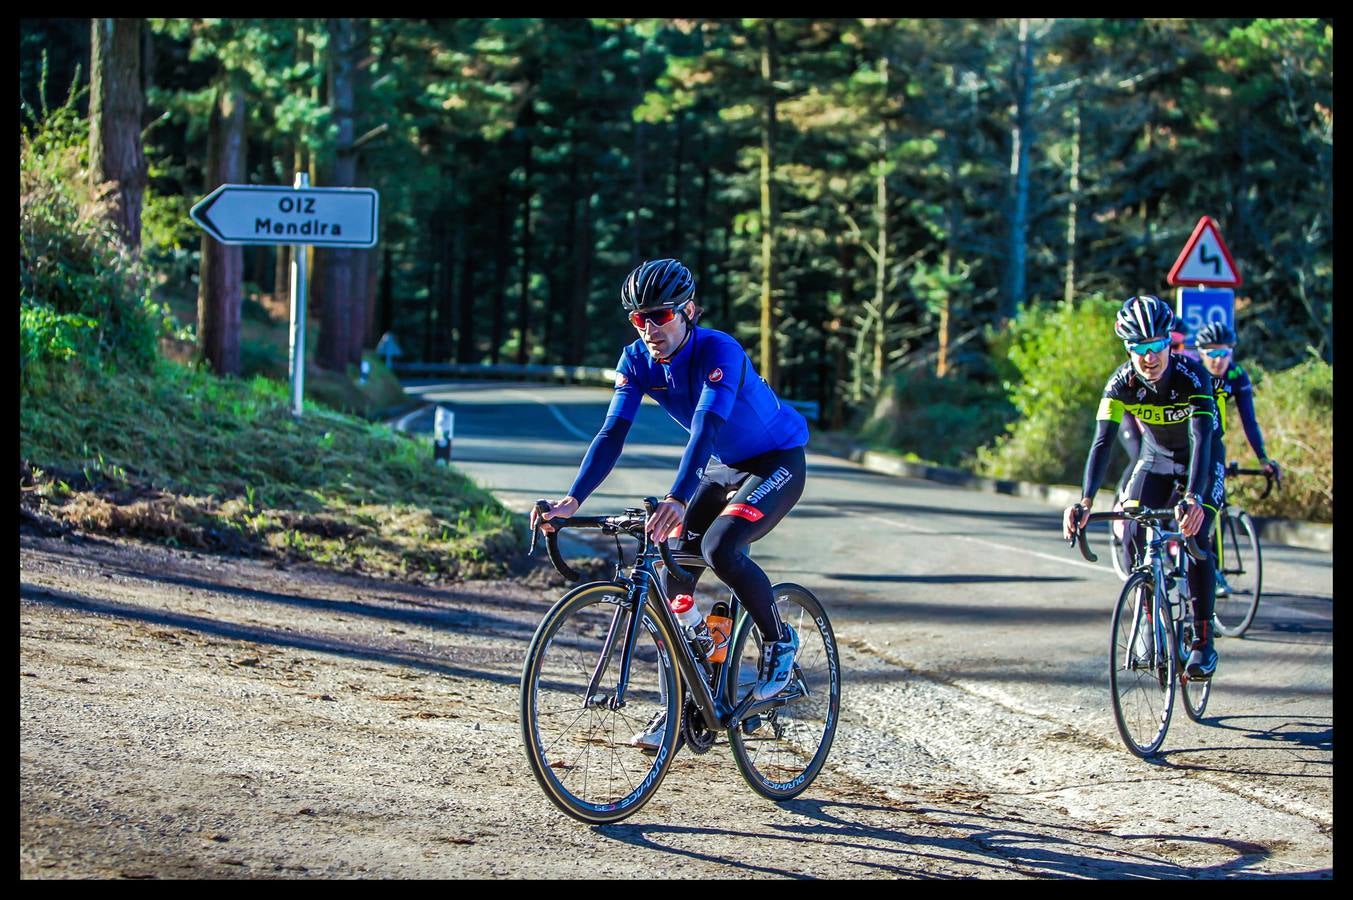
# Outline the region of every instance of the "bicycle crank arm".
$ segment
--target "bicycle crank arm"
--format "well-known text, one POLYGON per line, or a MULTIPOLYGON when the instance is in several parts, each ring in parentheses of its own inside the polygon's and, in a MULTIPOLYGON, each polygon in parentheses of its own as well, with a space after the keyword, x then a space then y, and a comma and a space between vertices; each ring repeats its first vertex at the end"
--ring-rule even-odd
POLYGON ((789 689, 783 693, 764 701, 756 702, 752 693, 748 694, 720 724, 724 729, 736 727, 749 718, 776 708, 782 707, 793 701, 805 697, 805 692, 799 687, 789 689))

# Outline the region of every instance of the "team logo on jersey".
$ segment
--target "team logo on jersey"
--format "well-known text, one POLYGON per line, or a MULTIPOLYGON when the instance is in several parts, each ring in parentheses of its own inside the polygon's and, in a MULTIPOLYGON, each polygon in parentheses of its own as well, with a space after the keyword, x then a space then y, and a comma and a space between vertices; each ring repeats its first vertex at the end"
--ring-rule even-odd
POLYGON ((747 501, 754 505, 771 492, 778 490, 792 478, 792 474, 784 467, 779 467, 764 483, 748 496, 747 501))
POLYGON ((1137 400, 1140 402, 1144 400, 1148 391, 1143 387, 1138 390, 1137 395, 1137 400))
POLYGON ((622 372, 616 372, 615 385, 617 388, 624 387, 628 382, 627 376, 622 372))
POLYGON ((716 383, 722 380, 723 374, 721 368, 716 368, 711 371, 708 376, 708 380, 712 383, 716 383))

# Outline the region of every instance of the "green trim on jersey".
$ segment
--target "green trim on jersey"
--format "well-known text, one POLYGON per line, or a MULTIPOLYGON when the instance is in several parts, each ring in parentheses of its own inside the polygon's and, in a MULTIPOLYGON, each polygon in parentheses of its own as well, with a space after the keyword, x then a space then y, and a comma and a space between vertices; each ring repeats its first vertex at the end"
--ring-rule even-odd
MULTIPOLYGON (((1120 424, 1124 411, 1129 412, 1144 423, 1154 425, 1167 425, 1180 423, 1195 415, 1213 417, 1210 411, 1198 409, 1190 402, 1167 405, 1142 403, 1134 404, 1126 404, 1114 398, 1102 398, 1097 416, 1099 420, 1110 420, 1120 424)), ((1204 395, 1193 395, 1190 400, 1204 395)))

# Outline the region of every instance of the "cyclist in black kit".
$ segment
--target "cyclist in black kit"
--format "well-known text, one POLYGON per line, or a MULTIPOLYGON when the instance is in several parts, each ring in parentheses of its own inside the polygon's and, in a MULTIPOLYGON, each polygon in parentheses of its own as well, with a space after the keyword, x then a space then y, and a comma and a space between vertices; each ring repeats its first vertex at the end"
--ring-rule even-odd
MULTIPOLYGON (((1167 303, 1149 294, 1127 299, 1116 317, 1115 332, 1124 342, 1130 358, 1107 380, 1097 416, 1098 425, 1086 462, 1081 501, 1064 510, 1064 538, 1073 538, 1105 476, 1111 443, 1124 412, 1131 412, 1143 425, 1142 455, 1133 471, 1125 501, 1159 509, 1169 503, 1176 480, 1185 480, 1186 487, 1178 515, 1181 533, 1195 537, 1207 560, 1188 565, 1188 593, 1192 600, 1196 638, 1185 666, 1191 679, 1210 679, 1217 665, 1211 623, 1215 598, 1214 566, 1211 551, 1212 523, 1223 495, 1223 461, 1212 459, 1220 442, 1210 376, 1196 360, 1168 351, 1175 317, 1167 303)), ((1135 557, 1138 535, 1130 534, 1135 557)))
MULTIPOLYGON (((586 453, 570 491, 541 515, 543 519, 571 517, 615 465, 644 395, 650 396, 691 434, 670 490, 648 521, 647 530, 658 540, 683 537, 682 549, 700 553, 719 579, 732 588, 757 625, 763 640, 758 682, 753 691, 758 700, 770 699, 789 683, 800 640, 795 630, 780 620, 767 575, 745 554, 749 544, 765 536, 799 499, 804 485, 807 424, 800 412, 781 402, 733 336, 696 325, 695 281, 687 268, 675 258, 643 262, 621 284, 621 303, 639 337, 624 348, 618 361, 615 392, 603 424, 586 453)), ((643 749, 657 750, 666 720, 661 712, 632 742, 643 749)), ((668 590, 669 595, 694 591, 691 583, 668 590)))

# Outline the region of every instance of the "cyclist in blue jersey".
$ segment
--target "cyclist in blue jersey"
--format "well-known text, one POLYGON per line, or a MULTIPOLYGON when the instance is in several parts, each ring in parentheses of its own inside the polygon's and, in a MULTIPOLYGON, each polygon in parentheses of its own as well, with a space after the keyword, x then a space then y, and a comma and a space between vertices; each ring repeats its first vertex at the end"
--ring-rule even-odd
MULTIPOLYGON (((1176 481, 1185 482, 1185 492, 1177 507, 1180 532, 1195 537, 1206 559, 1188 566, 1187 584, 1194 618, 1195 640, 1185 667, 1193 680, 1210 679, 1218 663, 1211 623, 1215 601, 1215 580, 1212 550, 1212 523, 1223 495, 1223 463, 1216 459, 1221 437, 1215 425, 1215 405, 1208 373, 1199 362, 1170 350, 1170 336, 1175 319, 1167 303, 1152 295, 1142 295, 1127 299, 1115 318, 1115 332, 1123 341, 1129 358, 1110 376, 1101 398, 1096 429, 1084 471, 1081 500, 1064 511, 1063 536, 1069 539, 1077 533, 1105 476, 1111 442, 1125 412, 1131 412, 1142 426, 1142 456, 1133 470, 1124 501, 1158 509, 1169 503, 1176 481)), ((1135 558, 1138 535, 1131 533, 1127 536, 1135 558)))
POLYGON ((1267 456, 1262 432, 1255 417, 1253 401, 1253 384, 1247 372, 1234 361, 1235 333, 1225 323, 1212 323, 1199 330, 1196 341, 1202 361, 1212 376, 1219 407, 1219 420, 1224 434, 1232 410, 1238 413, 1247 440, 1264 470, 1275 478, 1281 478, 1280 466, 1267 456))
MULTIPOLYGON (((758 700, 771 698, 788 684, 799 645, 797 632, 779 619, 768 576, 746 555, 747 546, 769 533, 803 494, 808 426, 800 412, 781 402, 735 338, 721 331, 697 326, 700 309, 695 300, 695 282, 688 268, 674 258, 646 261, 631 272, 621 286, 621 303, 639 337, 624 348, 616 365, 615 391, 605 418, 582 461, 571 489, 540 515, 543 520, 571 517, 613 469, 644 395, 650 396, 690 434, 669 491, 649 518, 647 529, 657 540, 683 538, 683 550, 698 551, 717 577, 733 590, 759 628, 763 646, 755 694, 758 700)), ((656 751, 666 724, 661 712, 632 741, 638 747, 656 751)), ((669 589, 670 594, 693 591, 694 584, 669 589)))
MULTIPOLYGON (((1202 362, 1212 376, 1220 429, 1223 436, 1229 424, 1233 424, 1232 412, 1238 412, 1245 436, 1265 472, 1280 480, 1281 470, 1278 464, 1267 456, 1262 432, 1255 417, 1253 401, 1253 384, 1247 372, 1234 361, 1235 332, 1224 323, 1210 323, 1199 330, 1196 340, 1202 362)), ((1229 594, 1230 590, 1219 569, 1217 575, 1217 593, 1223 596, 1229 594)))

